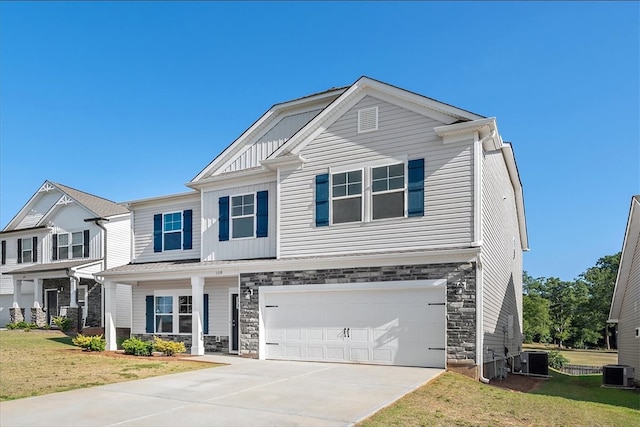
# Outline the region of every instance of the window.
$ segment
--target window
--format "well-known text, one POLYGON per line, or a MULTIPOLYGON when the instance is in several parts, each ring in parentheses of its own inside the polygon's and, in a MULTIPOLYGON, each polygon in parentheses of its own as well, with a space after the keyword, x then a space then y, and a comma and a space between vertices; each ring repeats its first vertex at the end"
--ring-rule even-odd
POLYGON ((72 232, 72 258, 83 258, 84 246, 83 232, 72 232))
POLYGON ((403 217, 405 214, 405 167, 404 163, 399 163, 394 165, 372 168, 372 219, 378 219, 398 217, 403 217))
POLYGON ((357 222, 362 220, 362 170, 332 174, 332 189, 331 193, 332 199, 332 221, 334 224, 351 222, 357 222))
POLYGON ((159 333, 173 333, 173 296, 157 296, 155 299, 155 331, 159 333))
POLYGON ((246 194, 248 195, 232 196, 231 200, 232 238, 237 238, 254 237, 255 212, 254 199, 254 194, 246 194))
POLYGON ((179 316, 178 320, 179 326, 179 333, 191 333, 192 327, 192 296, 178 296, 179 305, 178 310, 179 316))
POLYGON ((63 234, 58 234, 57 240, 58 248, 58 259, 68 259, 69 257, 69 248, 70 244, 69 240, 69 236, 68 232, 63 234))
POLYGON ((163 234, 164 250, 172 250, 181 249, 182 245, 182 212, 164 213, 163 220, 163 234))
POLYGON ((89 249, 85 246, 89 243, 85 242, 85 238, 88 238, 88 230, 70 233, 59 233, 54 241, 54 251, 57 255, 56 259, 61 260, 72 258, 82 258, 88 256, 88 253, 84 253, 89 249))
POLYGON ((33 240, 30 238, 21 239, 21 259, 23 263, 33 262, 33 250, 34 252, 33 244, 33 240))

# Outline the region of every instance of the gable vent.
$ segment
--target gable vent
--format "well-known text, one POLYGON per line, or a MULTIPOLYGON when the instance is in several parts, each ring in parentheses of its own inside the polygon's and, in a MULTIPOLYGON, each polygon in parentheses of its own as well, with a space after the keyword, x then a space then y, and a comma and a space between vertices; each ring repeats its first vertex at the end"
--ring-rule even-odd
POLYGON ((378 129, 378 107, 374 107, 372 108, 362 109, 358 110, 358 133, 374 131, 378 129))

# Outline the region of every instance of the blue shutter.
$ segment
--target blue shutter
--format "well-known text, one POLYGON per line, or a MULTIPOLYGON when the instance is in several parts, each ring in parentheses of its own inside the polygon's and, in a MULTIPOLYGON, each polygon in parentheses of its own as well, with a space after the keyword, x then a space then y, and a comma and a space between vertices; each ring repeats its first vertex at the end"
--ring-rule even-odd
POLYGON ((204 293, 203 298, 203 332, 204 334, 208 334, 209 324, 208 326, 209 320, 208 312, 209 302, 209 295, 204 293))
POLYGON ((192 249, 192 210, 185 210, 183 213, 183 250, 192 249))
POLYGON ((268 236, 268 191, 261 191, 257 193, 257 217, 256 236, 259 238, 268 236))
MULTIPOLYGON (((83 253, 83 257, 89 257, 89 246, 90 234, 89 230, 84 230, 84 234, 83 253)), ((105 254, 102 254, 103 257, 105 257, 105 254)))
POLYGON ((229 196, 219 197, 219 241, 229 241, 229 196))
POLYGON ((154 242, 153 246, 154 248, 154 252, 162 252, 163 245, 162 242, 162 214, 156 214, 153 221, 154 225, 154 242))
POLYGON ((329 174, 322 174, 316 176, 315 180, 316 190, 315 204, 316 210, 316 227, 329 225, 329 174))
POLYGON ((150 296, 146 296, 146 333, 154 333, 154 298, 151 294, 150 296))
POLYGON ((32 240, 32 260, 34 263, 37 262, 37 244, 38 240, 37 236, 34 236, 32 240))
POLYGON ((408 162, 408 217, 420 216, 424 216, 424 159, 416 159, 408 162))

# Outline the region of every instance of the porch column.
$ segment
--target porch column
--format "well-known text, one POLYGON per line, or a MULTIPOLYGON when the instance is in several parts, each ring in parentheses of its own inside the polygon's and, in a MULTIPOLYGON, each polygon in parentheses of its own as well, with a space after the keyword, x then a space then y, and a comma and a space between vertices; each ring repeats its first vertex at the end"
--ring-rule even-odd
POLYGON ((78 283, 79 279, 76 277, 72 276, 68 279, 70 279, 70 307, 74 308, 78 308, 77 301, 78 283))
POLYGON ((104 324, 106 344, 106 350, 111 351, 115 351, 117 348, 116 333, 116 293, 117 285, 114 281, 105 281, 103 286, 104 294, 104 304, 105 312, 104 310, 105 317, 104 324))
POLYGON ((33 306, 36 307, 42 307, 43 305, 42 295, 43 283, 43 279, 42 279, 37 278, 33 280, 34 286, 34 302, 33 306))
POLYGON ((191 355, 204 355, 203 323, 204 297, 204 277, 191 277, 192 295, 192 340, 191 355))
POLYGON ((16 308, 20 307, 21 302, 21 298, 22 290, 21 292, 22 284, 22 280, 16 279, 14 276, 13 281, 13 289, 14 287, 13 296, 13 307, 16 308))

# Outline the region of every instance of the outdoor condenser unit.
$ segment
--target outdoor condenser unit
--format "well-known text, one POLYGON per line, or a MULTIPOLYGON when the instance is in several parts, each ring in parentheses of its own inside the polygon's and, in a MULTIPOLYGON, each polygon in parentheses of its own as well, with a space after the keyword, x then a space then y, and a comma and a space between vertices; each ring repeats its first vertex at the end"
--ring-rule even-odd
POLYGON ((609 386, 626 387, 630 387, 633 385, 634 375, 634 368, 626 365, 604 365, 603 368, 603 385, 609 386))
POLYGON ((526 374, 534 375, 549 376, 548 367, 548 353, 543 351, 528 351, 520 354, 521 360, 522 372, 526 374))

